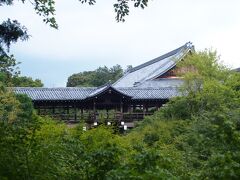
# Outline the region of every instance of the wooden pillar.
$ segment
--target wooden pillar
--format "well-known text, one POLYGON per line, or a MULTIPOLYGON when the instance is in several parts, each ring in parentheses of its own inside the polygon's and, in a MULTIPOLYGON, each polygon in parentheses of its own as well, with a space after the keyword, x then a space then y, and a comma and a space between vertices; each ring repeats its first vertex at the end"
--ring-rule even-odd
POLYGON ((46 107, 44 107, 44 115, 46 115, 46 107))
POLYGON ((107 113, 107 119, 109 119, 109 109, 108 108, 106 109, 107 113))
POLYGON ((93 109, 94 121, 96 121, 96 102, 94 100, 93 105, 93 109))
POLYGON ((83 119, 83 108, 81 106, 81 119, 83 119))
POLYGON ((70 119, 69 112, 69 105, 67 105, 67 121, 71 120, 70 119))
POLYGON ((93 110, 95 114, 96 108, 96 104, 94 100, 93 105, 93 110))
POLYGON ((69 106, 67 104, 67 114, 69 114, 69 106))
POLYGON ((54 117, 55 119, 55 107, 53 106, 51 107, 52 111, 51 117, 54 117))
POLYGON ((121 122, 123 119, 123 102, 121 101, 120 105, 120 109, 121 115, 120 113, 120 118, 119 118, 121 122))
POLYGON ((121 101, 120 106, 120 112, 123 113, 123 103, 121 101))
POLYGON ((131 105, 128 105, 128 112, 131 113, 132 112, 132 108, 131 105))
POLYGON ((74 121, 78 120, 77 119, 77 112, 76 103, 74 101, 74 121))
POLYGON ((145 117, 146 110, 146 106, 144 102, 143 107, 143 114, 145 117))
POLYGON ((137 111, 136 110, 136 105, 133 105, 133 112, 137 111))

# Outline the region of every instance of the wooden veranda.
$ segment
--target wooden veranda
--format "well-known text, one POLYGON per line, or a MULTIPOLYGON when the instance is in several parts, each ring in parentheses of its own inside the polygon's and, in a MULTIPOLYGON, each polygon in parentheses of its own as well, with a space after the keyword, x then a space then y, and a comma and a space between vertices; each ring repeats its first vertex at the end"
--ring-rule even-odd
POLYGON ((150 101, 151 100, 134 101, 124 98, 118 99, 118 103, 116 98, 114 103, 111 103, 112 100, 107 99, 110 97, 106 96, 104 98, 96 98, 92 100, 84 102, 78 101, 42 101, 34 102, 35 109, 36 109, 38 114, 44 116, 48 116, 54 118, 54 119, 63 121, 67 123, 75 123, 84 122, 88 124, 100 124, 104 123, 107 124, 112 123, 116 123, 121 124, 121 122, 130 123, 138 121, 143 120, 145 116, 151 115, 163 105, 168 100, 150 101))
POLYGON ((83 122, 89 125, 105 123, 107 124, 112 123, 118 124, 127 123, 131 123, 142 120, 146 116, 151 115, 170 99, 168 98, 171 97, 176 96, 178 91, 173 88, 160 88, 156 89, 152 88, 115 88, 110 85, 108 85, 98 88, 17 88, 14 92, 28 95, 32 100, 35 108, 38 114, 44 116, 49 116, 55 119, 63 121, 67 123, 76 123, 83 122))

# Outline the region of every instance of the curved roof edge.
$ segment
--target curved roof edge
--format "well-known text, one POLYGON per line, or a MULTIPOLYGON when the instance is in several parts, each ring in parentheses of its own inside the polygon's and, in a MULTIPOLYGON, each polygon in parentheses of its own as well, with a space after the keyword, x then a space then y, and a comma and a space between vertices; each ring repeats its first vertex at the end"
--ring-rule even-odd
POLYGON ((113 91, 124 96, 128 98, 132 98, 132 96, 130 96, 120 91, 115 88, 110 84, 106 84, 106 85, 99 88, 94 91, 90 94, 88 96, 86 99, 89 99, 95 97, 104 93, 110 90, 111 91, 113 91))

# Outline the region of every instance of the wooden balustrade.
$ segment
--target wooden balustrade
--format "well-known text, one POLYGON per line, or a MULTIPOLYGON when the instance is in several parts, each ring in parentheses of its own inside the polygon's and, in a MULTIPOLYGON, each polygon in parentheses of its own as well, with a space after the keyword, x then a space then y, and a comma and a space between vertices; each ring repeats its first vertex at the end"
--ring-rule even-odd
POLYGON ((154 114, 152 113, 147 113, 139 112, 141 113, 136 112, 132 113, 123 113, 119 112, 111 113, 99 113, 87 112, 89 113, 75 114, 50 114, 49 116, 53 118, 54 119, 61 120, 70 123, 77 123, 81 121, 83 121, 90 124, 94 122, 110 122, 122 122, 120 121, 128 122, 139 121, 144 119, 144 116, 148 116, 154 114))

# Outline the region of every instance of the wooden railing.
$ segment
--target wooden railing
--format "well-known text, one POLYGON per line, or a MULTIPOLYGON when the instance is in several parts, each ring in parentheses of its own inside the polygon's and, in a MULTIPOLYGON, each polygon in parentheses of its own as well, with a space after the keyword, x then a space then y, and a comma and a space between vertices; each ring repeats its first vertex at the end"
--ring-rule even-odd
POLYGON ((76 123, 81 121, 85 121, 86 123, 103 122, 122 122, 120 121, 129 122, 138 121, 143 120, 145 116, 148 116, 154 114, 149 112, 144 113, 140 112, 140 113, 135 112, 133 113, 125 113, 117 112, 112 114, 106 113, 94 113, 90 112, 92 113, 86 113, 80 114, 74 115, 76 114, 54 114, 48 115, 51 117, 55 119, 64 121, 70 123, 76 123))

